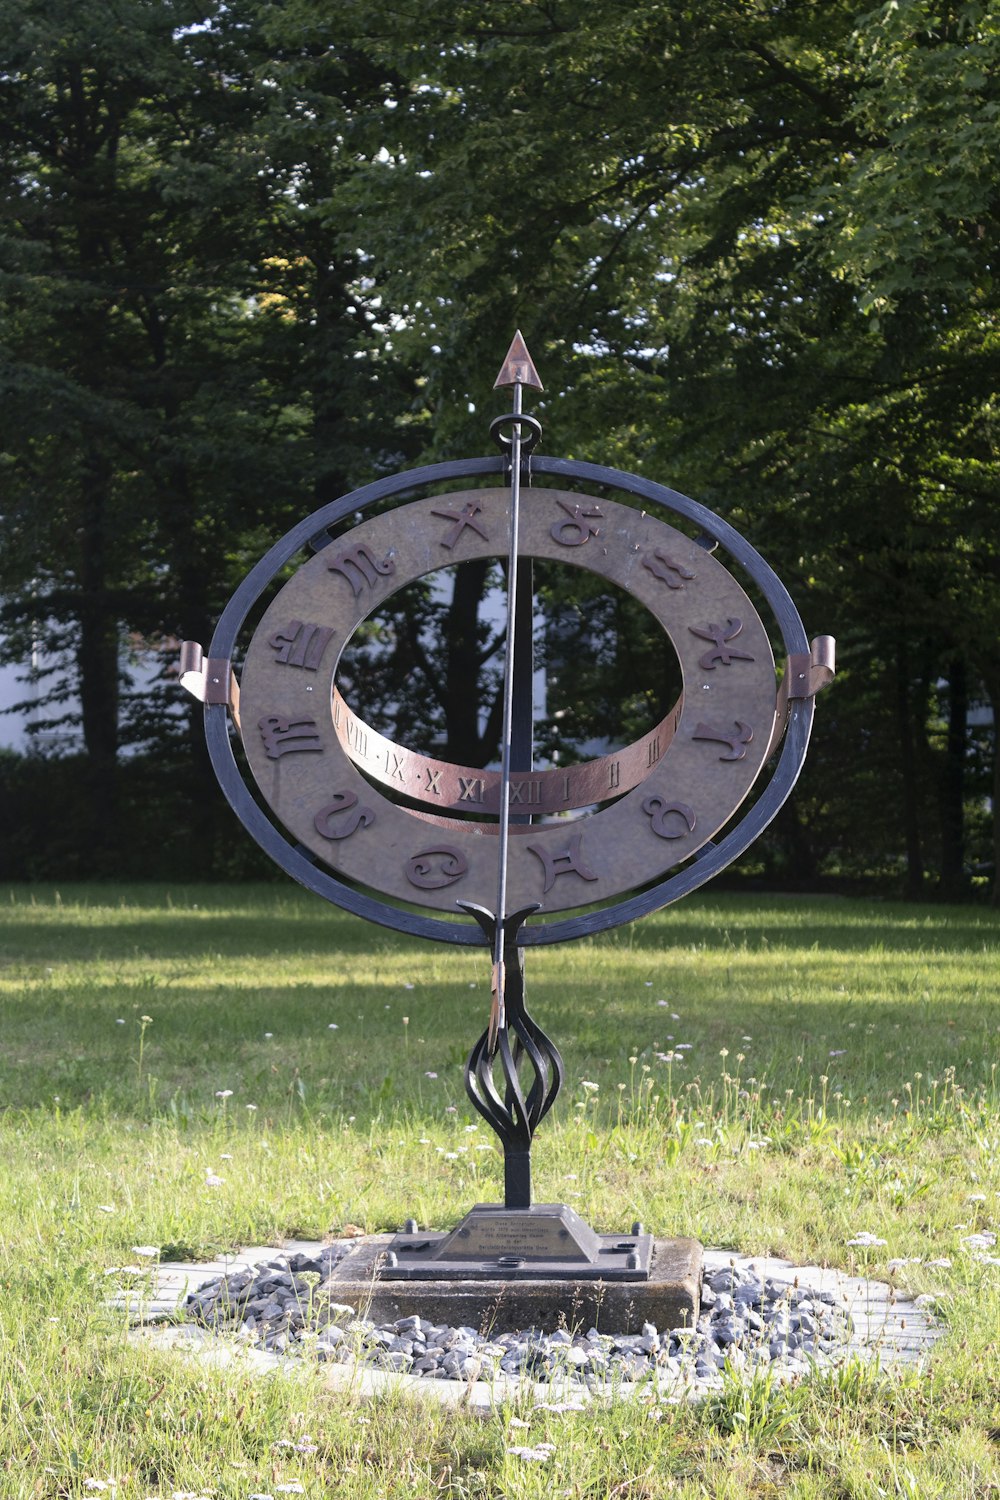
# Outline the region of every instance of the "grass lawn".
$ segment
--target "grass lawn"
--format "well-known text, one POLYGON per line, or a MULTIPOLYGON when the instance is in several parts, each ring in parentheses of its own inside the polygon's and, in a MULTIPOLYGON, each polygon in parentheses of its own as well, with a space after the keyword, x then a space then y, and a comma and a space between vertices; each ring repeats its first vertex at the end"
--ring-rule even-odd
POLYGON ((0 1496, 237 1497, 619 1497, 1000 1497, 1000 1245, 967 1238, 1000 1230, 1000 916, 985 909, 704 894, 631 930, 527 955, 529 1008, 564 1053, 567 1083, 533 1150, 536 1201, 566 1200, 600 1231, 642 1220, 658 1234, 696 1234, 705 1244, 829 1263, 935 1294, 946 1331, 922 1372, 896 1375, 856 1365, 785 1388, 759 1376, 693 1408, 642 1400, 614 1401, 585 1415, 534 1410, 520 1398, 487 1419, 393 1396, 372 1405, 328 1390, 319 1367, 256 1380, 240 1369, 208 1369, 126 1341, 123 1317, 105 1307, 111 1268, 136 1262, 134 1245, 197 1258, 243 1243, 397 1228, 410 1214, 426 1227, 449 1227, 474 1202, 502 1199, 502 1156, 463 1094, 463 1060, 489 1015, 487 953, 414 942, 363 924, 290 887, 0 888, 0 1496), (544 1464, 507 1450, 552 1443, 544 1464), (847 1243, 864 1230, 886 1243, 865 1250, 847 1243))

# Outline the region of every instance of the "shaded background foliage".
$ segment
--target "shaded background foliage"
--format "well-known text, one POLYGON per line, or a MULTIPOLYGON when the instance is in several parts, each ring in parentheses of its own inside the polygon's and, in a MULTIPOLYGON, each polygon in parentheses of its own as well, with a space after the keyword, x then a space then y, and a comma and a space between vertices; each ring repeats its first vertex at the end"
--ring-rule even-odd
MULTIPOLYGON (((785 578, 811 631, 838 635, 842 662, 800 790, 752 864, 787 882, 874 876, 913 892, 959 894, 996 865, 998 782, 998 719, 997 312, 999 21, 987 3, 782 4, 527 0, 503 8, 430 0, 417 7, 347 0, 205 0, 0 0, 0 145, 3 450, 0 508, 0 628, 8 661, 45 647, 49 717, 77 716, 84 750, 64 763, 3 757, 3 875, 224 872, 249 862, 205 769, 199 722, 168 682, 139 696, 123 682, 124 642, 207 637, 224 600, 248 565, 295 516, 400 465, 485 451, 493 377, 514 326, 521 325, 548 389, 539 404, 547 450, 638 471, 699 497, 745 531, 785 578)), ((460 607, 418 590, 362 642, 369 705, 466 763, 494 752, 495 716, 470 722, 469 698, 496 695, 484 572, 465 581, 460 607)), ((575 690, 573 630, 545 633, 554 691, 543 742, 566 753, 604 734, 616 711, 653 722, 657 644, 633 618, 602 635, 575 690)), ((557 583, 542 595, 550 620, 572 620, 575 600, 557 583)))

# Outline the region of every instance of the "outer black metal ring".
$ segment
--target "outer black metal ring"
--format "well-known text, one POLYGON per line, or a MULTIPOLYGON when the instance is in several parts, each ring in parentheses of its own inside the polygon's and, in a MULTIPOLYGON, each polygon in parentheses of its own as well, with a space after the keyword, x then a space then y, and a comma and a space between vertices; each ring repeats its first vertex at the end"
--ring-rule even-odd
POLYGON ((529 429, 526 436, 522 431, 521 442, 521 456, 525 457, 531 453, 540 439, 543 431, 540 421, 528 414, 519 414, 511 412, 494 418, 490 425, 490 436, 502 449, 508 450, 512 447, 513 439, 503 431, 508 426, 529 429))
MULTIPOLYGON (((794 788, 806 754, 813 717, 812 698, 792 701, 780 757, 768 783, 751 809, 718 843, 708 846, 694 861, 646 890, 593 912, 521 926, 518 944, 529 948, 603 932, 661 909, 703 885, 745 851, 772 821, 794 788)), ((255 841, 294 879, 323 898, 370 921, 414 936, 466 946, 480 946, 486 941, 478 924, 427 917, 392 905, 343 882, 317 865, 273 825, 254 799, 238 768, 229 735, 227 708, 220 704, 204 706, 207 744, 214 771, 231 806, 255 841)), ((229 660, 249 611, 277 573, 319 533, 384 500, 457 479, 503 474, 504 457, 451 461, 389 476, 348 494, 304 518, 263 556, 235 591, 218 622, 209 653, 213 659, 229 660)), ((689 520, 720 545, 758 585, 776 620, 786 654, 806 653, 809 647, 805 629, 785 586, 759 553, 728 523, 699 502, 645 478, 595 464, 540 456, 533 459, 533 471, 614 489, 689 520)))

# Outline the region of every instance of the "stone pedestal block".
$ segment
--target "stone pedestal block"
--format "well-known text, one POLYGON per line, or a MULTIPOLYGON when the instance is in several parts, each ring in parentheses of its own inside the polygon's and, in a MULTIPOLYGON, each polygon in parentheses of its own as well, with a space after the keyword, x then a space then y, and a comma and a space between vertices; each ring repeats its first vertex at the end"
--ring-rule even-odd
POLYGON ((335 1302, 351 1306, 358 1314, 383 1323, 415 1314, 432 1323, 500 1331, 534 1327, 548 1331, 561 1327, 638 1333, 647 1321, 661 1330, 693 1325, 698 1317, 703 1256, 702 1244, 692 1238, 654 1239, 649 1279, 642 1281, 616 1282, 574 1278, 571 1271, 564 1279, 463 1279, 458 1276, 429 1280, 390 1281, 379 1276, 379 1264, 394 1236, 384 1235, 367 1238, 338 1265, 322 1289, 335 1302))

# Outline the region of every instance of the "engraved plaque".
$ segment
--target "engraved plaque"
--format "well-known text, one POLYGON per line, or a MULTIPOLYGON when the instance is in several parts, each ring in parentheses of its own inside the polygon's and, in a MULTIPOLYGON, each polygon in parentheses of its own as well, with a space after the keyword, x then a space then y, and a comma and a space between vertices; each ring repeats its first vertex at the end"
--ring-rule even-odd
POLYGON ((523 1210, 510 1210, 492 1205, 476 1205, 452 1234, 445 1237, 434 1256, 440 1260, 494 1260, 509 1256, 525 1260, 594 1262, 601 1251, 600 1238, 567 1204, 537 1205, 523 1210))
POLYGON ((524 1209, 480 1203, 468 1213, 458 1228, 448 1234, 419 1232, 413 1227, 393 1237, 386 1249, 390 1252, 378 1269, 379 1278, 388 1281, 429 1281, 453 1279, 465 1283, 480 1281, 525 1282, 543 1281, 604 1282, 642 1282, 650 1277, 654 1238, 638 1223, 627 1236, 598 1234, 566 1204, 535 1205, 524 1209))

